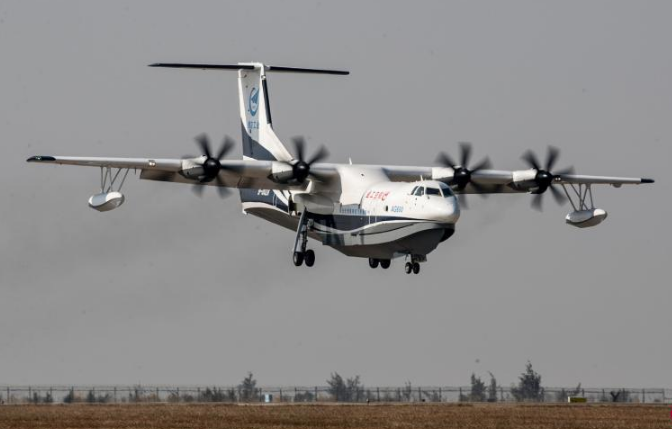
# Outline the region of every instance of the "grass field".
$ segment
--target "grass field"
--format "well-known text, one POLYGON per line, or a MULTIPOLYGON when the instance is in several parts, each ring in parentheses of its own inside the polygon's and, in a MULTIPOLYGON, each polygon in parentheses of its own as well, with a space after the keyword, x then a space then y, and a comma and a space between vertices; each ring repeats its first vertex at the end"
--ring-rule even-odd
POLYGON ((613 428, 671 428, 670 407, 666 405, 627 404, 615 405, 558 404, 554 405, 480 404, 412 404, 341 405, 337 404, 292 405, 153 404, 113 405, 5 405, 0 407, 0 428, 248 428, 467 428, 471 429, 490 428, 613 428))

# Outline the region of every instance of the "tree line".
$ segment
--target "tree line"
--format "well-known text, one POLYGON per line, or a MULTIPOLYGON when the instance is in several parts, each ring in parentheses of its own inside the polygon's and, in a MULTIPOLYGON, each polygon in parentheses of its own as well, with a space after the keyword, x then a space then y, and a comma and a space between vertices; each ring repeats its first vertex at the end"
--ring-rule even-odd
MULTIPOLYGON (((287 392, 284 398, 280 389, 278 398, 272 398, 257 386, 253 373, 249 372, 239 385, 225 389, 214 386, 202 389, 182 391, 178 388, 170 390, 161 397, 158 389, 152 391, 139 386, 124 391, 123 395, 117 396, 116 388, 112 395, 109 390, 100 393, 91 388, 85 395, 71 388, 63 398, 63 403, 154 402, 236 402, 283 401, 289 399, 294 402, 316 402, 319 393, 326 393, 331 401, 340 402, 440 402, 447 398, 441 390, 424 390, 420 388, 414 388, 409 381, 399 388, 366 388, 359 375, 344 377, 337 372, 331 373, 325 389, 304 390, 300 391, 295 389, 293 393, 287 392)), ((580 383, 573 389, 558 389, 547 392, 542 385, 542 376, 533 369, 532 363, 528 361, 516 384, 506 389, 499 385, 494 375, 488 371, 489 380, 485 381, 473 372, 470 377, 470 386, 468 390, 459 389, 459 402, 497 402, 503 400, 521 402, 566 401, 569 396, 582 396, 584 392, 580 383), (505 389, 508 395, 504 399, 505 389)), ((604 392, 596 400, 603 402, 630 402, 632 399, 629 391, 621 389, 616 391, 604 392)), ((49 404, 55 402, 51 391, 42 394, 29 391, 29 396, 18 402, 42 403, 49 404)), ((4 403, 2 395, 0 401, 4 403)), ((326 399, 320 395, 321 400, 326 399)))

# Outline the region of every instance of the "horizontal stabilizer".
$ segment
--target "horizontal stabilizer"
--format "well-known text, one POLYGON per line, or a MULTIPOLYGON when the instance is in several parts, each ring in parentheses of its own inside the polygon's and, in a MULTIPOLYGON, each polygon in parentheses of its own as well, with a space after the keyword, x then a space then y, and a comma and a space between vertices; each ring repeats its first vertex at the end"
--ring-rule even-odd
MULTIPOLYGON (((261 66, 261 63, 222 64, 204 64, 182 63, 155 63, 148 66, 153 67, 180 68, 209 70, 207 69, 222 70, 239 70, 241 69, 252 70, 261 66)), ((340 70, 322 69, 302 68, 266 65, 265 66, 265 71, 292 73, 328 74, 335 75, 348 75, 350 71, 340 70)))
POLYGON ((196 64, 174 63, 156 63, 148 65, 151 67, 181 68, 200 69, 210 69, 233 70, 247 69, 251 70, 254 69, 254 65, 229 65, 207 64, 196 64))
POLYGON ((318 69, 300 68, 292 67, 272 66, 267 66, 267 71, 280 72, 303 73, 323 74, 344 75, 349 75, 349 71, 343 70, 318 69))

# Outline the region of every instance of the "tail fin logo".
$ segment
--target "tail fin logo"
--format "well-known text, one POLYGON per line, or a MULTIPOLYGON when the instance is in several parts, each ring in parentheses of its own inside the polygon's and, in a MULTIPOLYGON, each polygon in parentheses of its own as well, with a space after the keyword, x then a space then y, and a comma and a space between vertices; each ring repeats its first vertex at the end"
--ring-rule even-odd
POLYGON ((259 92, 258 88, 255 87, 254 86, 250 92, 248 104, 249 104, 249 111, 252 116, 256 116, 258 110, 259 92))

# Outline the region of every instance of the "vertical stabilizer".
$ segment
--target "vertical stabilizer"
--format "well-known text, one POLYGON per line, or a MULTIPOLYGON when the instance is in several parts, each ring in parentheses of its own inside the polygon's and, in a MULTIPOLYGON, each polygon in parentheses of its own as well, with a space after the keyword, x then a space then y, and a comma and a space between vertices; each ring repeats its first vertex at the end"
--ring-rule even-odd
POLYGON ((243 158, 261 160, 275 160, 288 161, 293 158, 273 131, 265 66, 259 63, 252 63, 253 69, 242 69, 238 70, 239 96, 239 105, 241 120, 243 152, 243 158))

